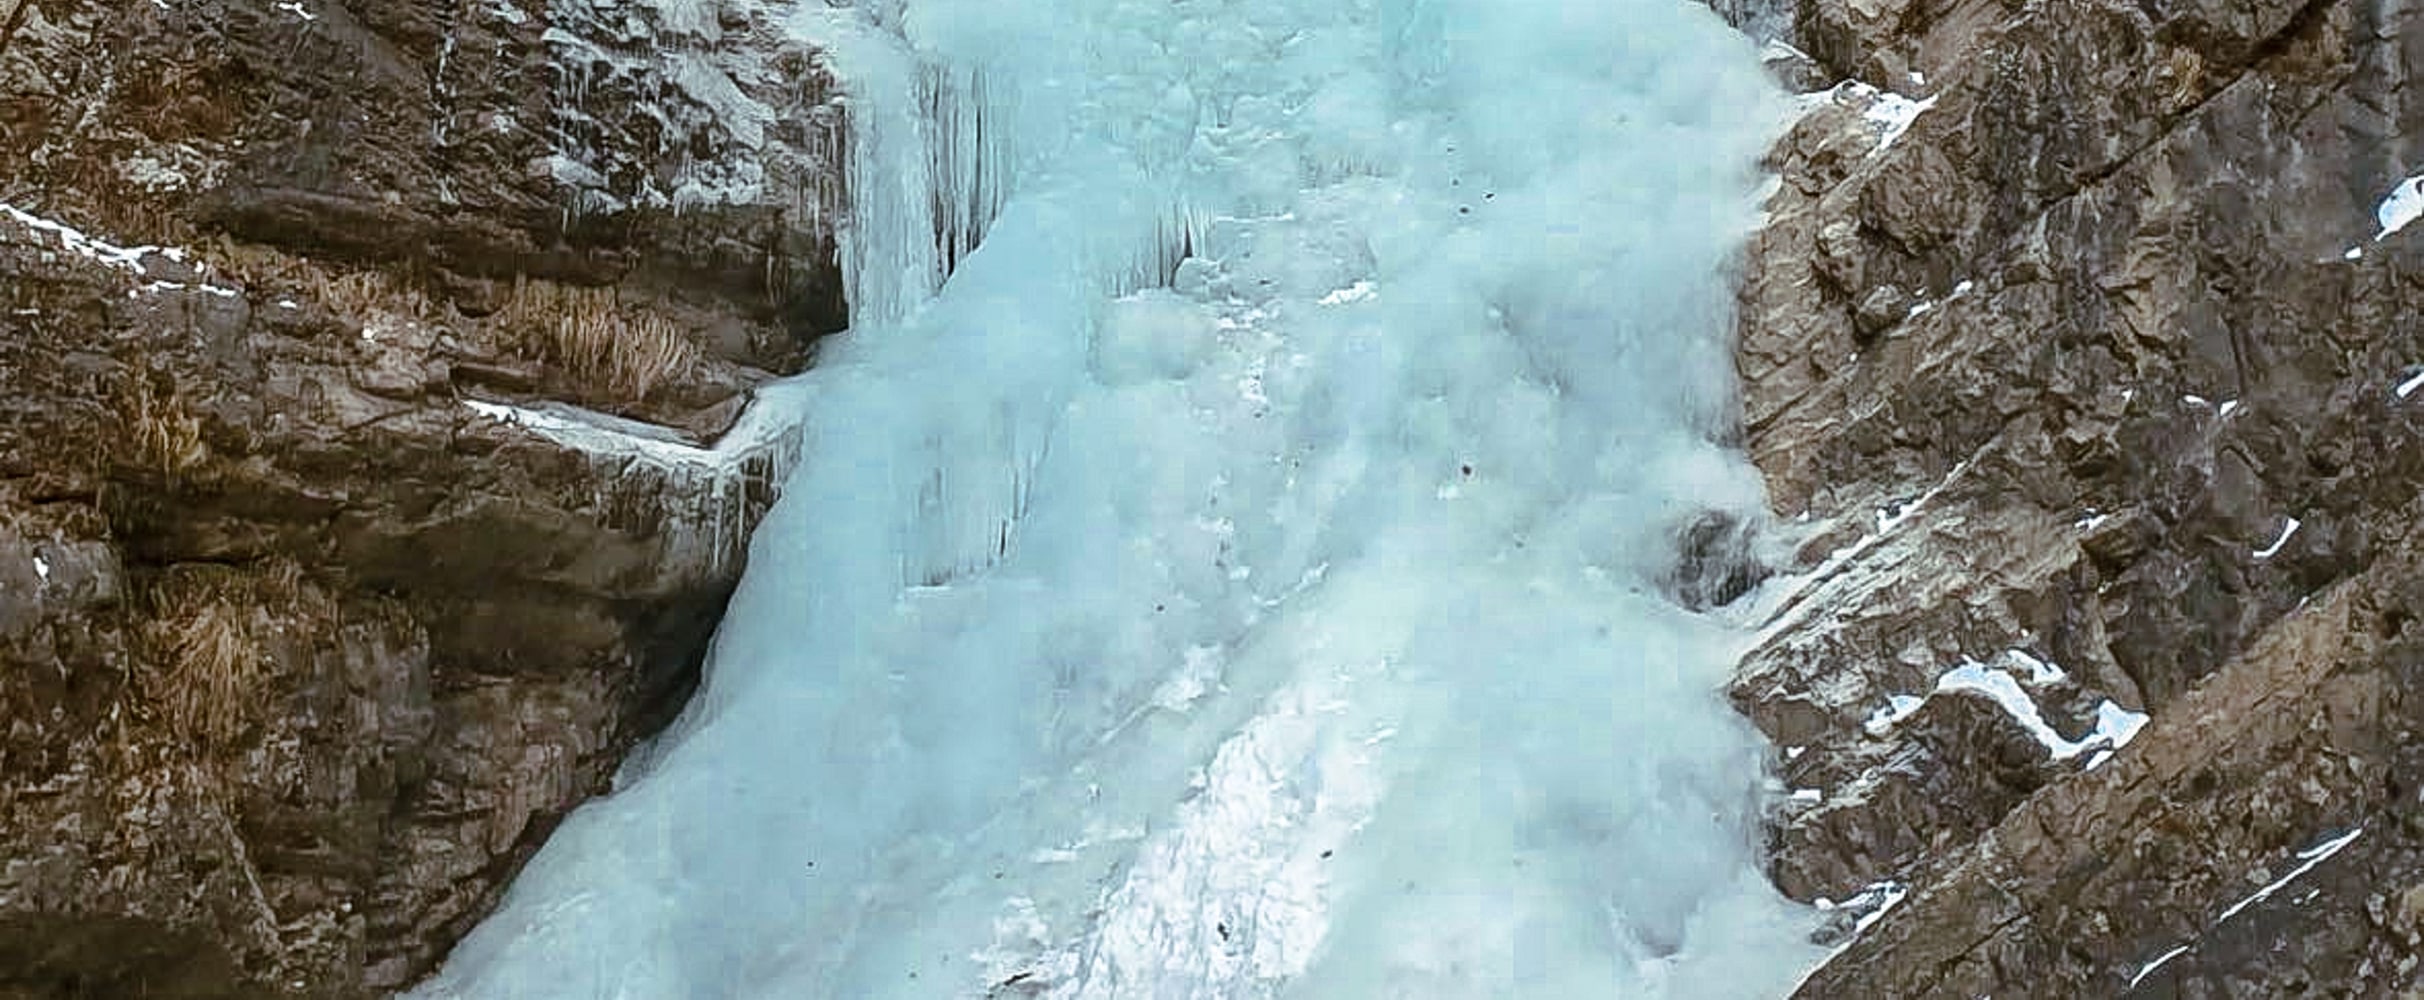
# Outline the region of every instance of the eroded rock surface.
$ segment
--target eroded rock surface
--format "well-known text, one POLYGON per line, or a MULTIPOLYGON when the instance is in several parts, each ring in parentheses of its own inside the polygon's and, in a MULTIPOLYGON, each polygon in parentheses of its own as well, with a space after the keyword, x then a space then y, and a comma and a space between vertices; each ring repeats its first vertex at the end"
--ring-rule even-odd
POLYGON ((0 1, 0 996, 373 996, 413 981, 475 922, 565 811, 604 788, 624 752, 678 710, 740 566, 744 542, 797 449, 750 405, 840 319, 834 143, 840 112, 818 54, 701 4, 698 24, 629 20, 583 4, 396 0, 0 1))
POLYGON ((1776 152, 1783 183, 1749 259, 1740 344, 1749 446, 1801 548, 1781 577, 1739 608, 1765 628, 1735 685, 1736 703, 1787 750, 1779 772, 1794 790, 1773 821, 1777 883, 1800 899, 1895 901, 1804 987, 1804 996, 2371 995, 2416 985, 2403 892, 2419 878, 2408 831, 2420 813, 2401 764, 2414 730, 2413 531, 2424 470, 2423 230, 2383 233, 2376 207, 2424 164, 2424 104, 2411 95, 2424 32, 2405 8, 2360 3, 1885 5, 1818 0, 1793 10, 1791 41, 1850 84, 1818 96, 1776 152), (1946 681, 1958 670, 2021 696, 2001 703, 1946 681), (2235 903, 2294 870, 2295 880, 2238 910, 2235 903))

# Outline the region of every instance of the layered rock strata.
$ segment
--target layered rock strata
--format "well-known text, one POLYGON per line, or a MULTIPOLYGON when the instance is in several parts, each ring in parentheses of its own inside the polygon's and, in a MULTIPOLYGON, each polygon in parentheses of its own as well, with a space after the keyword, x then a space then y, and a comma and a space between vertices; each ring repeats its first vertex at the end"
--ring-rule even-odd
POLYGON ((0 996, 373 996, 415 980, 477 919, 564 812, 605 788, 627 749, 665 723, 686 698, 755 524, 796 455, 773 376, 802 366, 814 337, 841 324, 839 103, 819 53, 728 6, 398 0, 0 1, 0 996))
POLYGON ((2141 5, 2082 2, 1870 5, 1821 2, 1765 15, 1839 88, 1818 94, 1776 152, 1782 183, 1750 254, 1741 321, 1747 440, 1781 514, 1784 576, 1735 608, 1763 629, 1733 689, 1738 705, 1779 743, 1788 797, 1771 824, 1779 886, 1839 909, 1842 951, 1804 986, 1805 996, 2371 995, 2413 987, 2416 798, 2404 764, 2418 727, 2414 532, 2424 474, 2423 230, 2403 228, 2394 193, 2424 166, 2424 107, 2411 96, 2424 36, 2405 7, 2349 2, 2141 5))

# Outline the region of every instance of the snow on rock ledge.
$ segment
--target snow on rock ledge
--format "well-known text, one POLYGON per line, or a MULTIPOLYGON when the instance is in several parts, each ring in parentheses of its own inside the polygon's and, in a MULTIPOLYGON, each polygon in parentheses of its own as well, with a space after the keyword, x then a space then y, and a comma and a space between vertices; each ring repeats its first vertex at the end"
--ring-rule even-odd
POLYGON ((746 551, 749 534, 800 460, 801 440, 798 418, 803 389, 794 382, 778 382, 759 388, 738 422, 711 446, 694 445, 669 429, 558 402, 523 405, 467 400, 462 404, 481 417, 519 427, 559 447, 586 456, 597 473, 600 508, 623 517, 610 519, 609 528, 653 527, 665 534, 665 570, 674 575, 722 576, 737 569, 746 551))

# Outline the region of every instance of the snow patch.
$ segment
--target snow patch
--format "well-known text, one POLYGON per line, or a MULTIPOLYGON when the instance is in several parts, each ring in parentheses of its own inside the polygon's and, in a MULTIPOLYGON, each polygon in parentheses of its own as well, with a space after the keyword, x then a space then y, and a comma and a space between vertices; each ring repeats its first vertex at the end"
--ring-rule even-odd
MULTIPOLYGON (((1928 697, 1950 692, 1966 692, 1985 696, 1997 704, 2057 761, 2072 760, 2096 751, 2117 750, 2132 741, 2148 720, 2147 715, 2125 709, 2108 699, 2099 703, 2095 724, 2078 741, 2065 738, 2047 722, 2036 702, 2009 671, 1970 660, 1942 674, 1928 697)), ((1895 694, 1863 724, 1872 736, 1881 736, 1920 710, 1928 698, 1895 694)), ((2056 683, 2067 675, 2059 668, 2022 651, 2012 649, 2001 658, 2028 671, 2032 684, 2056 683)))
MULTIPOLYGON (((125 246, 87 234, 70 226, 26 212, 0 201, 0 216, 28 229, 57 238, 62 248, 108 267, 126 271, 140 278, 149 276, 143 259, 156 255, 178 263, 187 259, 183 248, 152 245, 125 246)), ((130 298, 163 292, 191 290, 230 299, 241 296, 237 290, 205 282, 150 281, 128 292, 130 298)))
MULTIPOLYGON (((2269 898, 2338 853, 2359 838, 2364 831, 2361 825, 2342 834, 2331 836, 2296 853, 2297 865, 2288 872, 2222 911, 2207 927, 2208 931, 2228 921, 2248 908, 2269 898)), ((2134 988, 2167 963, 2192 950, 2198 941, 2192 940, 2165 951, 2144 965, 2129 981, 2129 987, 2134 988)), ((2301 906, 2313 899, 2318 890, 2310 890, 2292 902, 2301 906)))
POLYGON ((2302 522, 2297 517, 2287 517, 2280 533, 2271 544, 2254 552, 2253 557, 2258 560, 2266 560, 2279 553, 2291 538, 2302 526, 2302 522))
POLYGON ((2424 218, 2424 174, 2407 178, 2394 187, 2377 208, 2377 219, 2382 229, 2375 238, 2377 242, 2400 231, 2420 218, 2424 218))
POLYGON ((1890 92, 1881 92, 1862 117, 1879 131, 1879 140, 1874 152, 1882 153, 1905 135, 1917 118, 1933 108, 1937 102, 1937 97, 1932 96, 1920 101, 1890 92))
POLYGON ((1822 912, 1843 909, 1862 911, 1855 923, 1851 937, 1856 937, 1870 928, 1909 895, 1909 886, 1903 882, 1888 880, 1870 884, 1853 896, 1841 902, 1836 902, 1824 897, 1813 900, 1813 906, 1822 912))
POLYGON ((2363 833, 2363 827, 2359 826, 2337 836, 2328 838, 2296 854, 2301 863, 2284 875, 2223 911, 2214 921, 2217 926, 2253 905, 2267 899, 2294 880, 2302 876, 2352 843, 2363 833))
POLYGON ((306 9, 302 3, 289 1, 275 4, 275 9, 295 15, 305 22, 316 21, 319 17, 306 9))
POLYGON ((2415 392, 2418 388, 2424 388, 2424 370, 2420 370, 2399 384, 2394 390, 2398 399, 2405 399, 2415 392))
POLYGON ((141 258, 162 248, 153 246, 124 247, 86 234, 70 226, 30 214, 6 203, 0 203, 0 217, 6 217, 24 227, 56 236, 65 249, 108 266, 129 271, 138 275, 145 274, 141 258))
POLYGON ((1873 713, 1864 723, 1864 729, 1872 735, 1881 736, 1918 711, 1925 704, 1925 698, 1898 694, 1889 696, 1888 703, 1873 713))
POLYGON ((1805 573, 1780 577, 1761 591, 1758 600, 1746 603, 1752 621, 1763 622, 1745 649, 1755 649, 1796 626, 1826 601, 1816 600, 1816 594, 1840 583, 1846 569, 1891 537, 1953 485, 1972 466, 1975 456, 1956 465, 1940 482, 1911 501, 1878 512, 1876 531, 1849 545, 1833 550, 1818 566, 1805 573))
POLYGON ((465 399, 463 406, 488 419, 517 426, 557 446, 586 455, 601 467, 626 472, 635 464, 654 466, 676 485, 662 494, 678 506, 665 511, 682 542, 670 559, 698 558, 713 567, 739 555, 749 541, 743 527, 753 478, 782 484, 800 460, 800 412, 805 407, 804 390, 792 379, 761 385, 738 421, 710 447, 695 446, 668 429, 558 403, 529 407, 465 399))
POLYGON ((2006 658, 2027 670, 2026 682, 2033 686, 2042 686, 2059 683, 2069 676, 2061 667, 2037 657, 2023 649, 2014 648, 2005 653, 2006 658))
MULTIPOLYGON (((474 412, 499 422, 516 425, 567 449, 595 455, 638 459, 667 467, 696 467, 722 471, 735 469, 753 448, 768 442, 765 436, 744 433, 743 426, 737 426, 712 448, 687 443, 668 429, 556 403, 528 407, 466 399, 463 405, 474 412)), ((769 421, 742 420, 752 431, 762 429, 769 421)), ((365 339, 371 338, 371 329, 364 328, 365 339)))
POLYGON ((2129 986, 2134 989, 2147 977, 2167 963, 2188 951, 2190 947, 2183 945, 2174 948, 2158 956, 2143 967, 2130 980, 2129 986))
POLYGON ((50 574, 50 564, 38 553, 33 555, 31 560, 38 577, 44 581, 48 581, 50 574))

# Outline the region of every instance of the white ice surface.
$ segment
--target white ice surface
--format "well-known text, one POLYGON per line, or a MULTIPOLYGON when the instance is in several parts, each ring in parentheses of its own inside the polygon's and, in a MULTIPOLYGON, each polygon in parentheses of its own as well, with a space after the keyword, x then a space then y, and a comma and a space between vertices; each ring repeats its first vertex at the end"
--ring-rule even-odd
MULTIPOLYGON (((1810 960, 1809 914, 1776 896, 1757 866, 1762 747, 1720 694, 1742 637, 1655 596, 1677 530, 1708 503, 1748 513, 1762 504, 1757 473, 1717 446, 1732 400, 1725 265, 1756 218, 1754 166, 1781 115, 1748 42, 1684 0, 920 0, 801 11, 789 23, 831 39, 853 98, 851 286, 878 317, 829 345, 806 382, 804 465, 758 534, 700 692, 675 728, 626 768, 615 794, 573 814, 422 997, 960 997, 1526 997, 1779 995, 1810 960), (931 299, 936 206, 972 206, 976 174, 1016 180, 985 240, 931 299), (985 171, 950 169, 951 123, 982 123, 985 171)), ((537 434, 586 436, 545 413, 511 412, 537 434)))
POLYGON ((2377 208, 2377 220, 2381 228, 2376 240, 2386 239, 2424 216, 2424 174, 2407 178, 2394 186, 2377 208))

